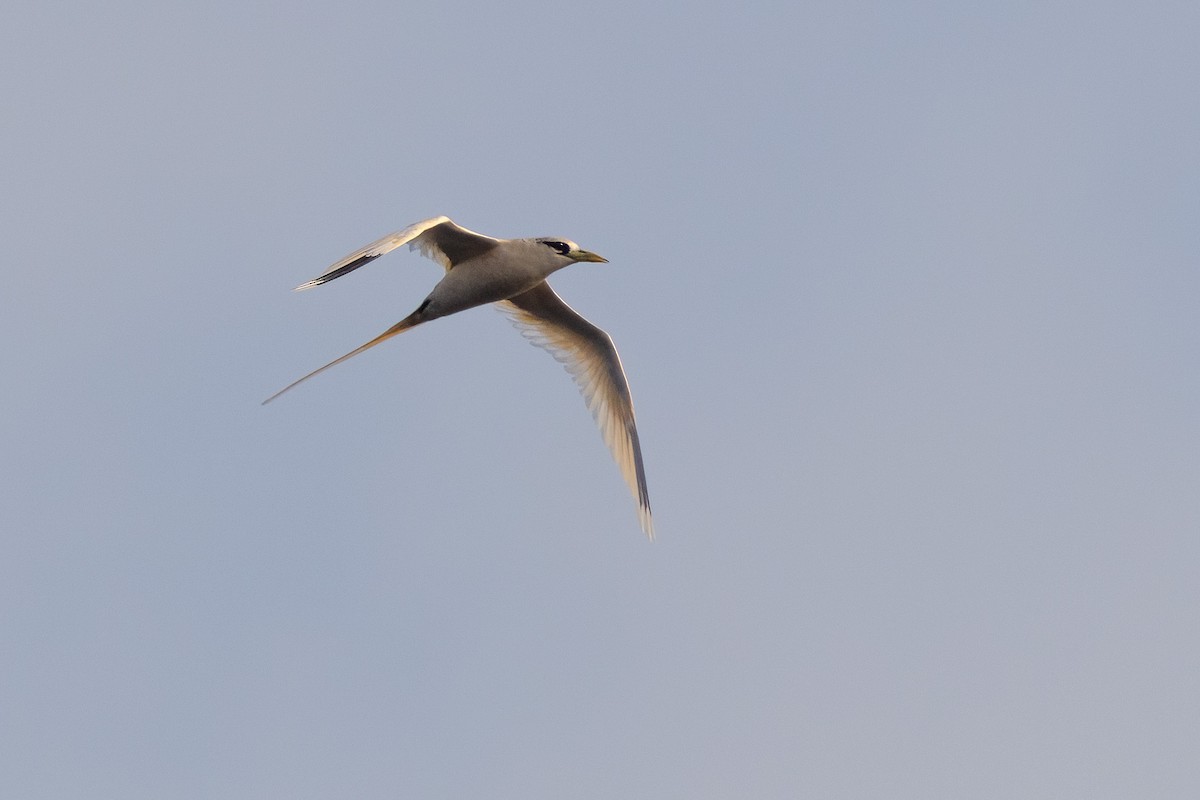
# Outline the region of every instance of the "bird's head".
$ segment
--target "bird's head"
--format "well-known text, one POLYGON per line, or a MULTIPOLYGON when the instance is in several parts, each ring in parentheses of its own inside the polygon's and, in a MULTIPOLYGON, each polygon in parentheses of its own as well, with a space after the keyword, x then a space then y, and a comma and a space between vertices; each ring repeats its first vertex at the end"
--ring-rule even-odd
POLYGON ((581 249, 574 241, 549 237, 535 239, 540 244, 549 248, 559 255, 564 257, 573 262, 586 262, 607 263, 607 259, 595 253, 581 249))

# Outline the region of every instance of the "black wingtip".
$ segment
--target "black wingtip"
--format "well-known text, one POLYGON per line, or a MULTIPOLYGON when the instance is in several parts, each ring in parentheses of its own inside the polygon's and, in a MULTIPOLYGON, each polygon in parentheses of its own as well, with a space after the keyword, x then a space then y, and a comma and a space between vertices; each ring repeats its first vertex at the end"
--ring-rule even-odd
POLYGON ((293 291, 300 291, 304 290, 327 283, 352 271, 378 258, 380 254, 372 254, 364 255, 318 278, 309 281, 296 287, 293 291))

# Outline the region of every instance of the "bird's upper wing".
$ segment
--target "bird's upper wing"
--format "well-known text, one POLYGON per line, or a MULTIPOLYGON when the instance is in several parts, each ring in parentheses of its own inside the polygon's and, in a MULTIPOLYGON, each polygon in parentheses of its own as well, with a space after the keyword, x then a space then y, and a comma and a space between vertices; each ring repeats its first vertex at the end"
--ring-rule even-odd
POLYGON ((388 235, 348 255, 334 264, 322 275, 297 287, 296 291, 308 289, 328 282, 348 273, 406 243, 439 263, 448 271, 456 264, 490 250, 499 240, 462 228, 445 216, 438 216, 412 225, 404 229, 388 235))
POLYGON ((640 523, 646 534, 653 539, 652 517, 630 390, 616 349, 608 334, 585 319, 567 305, 545 281, 531 289, 496 304, 511 317, 523 334, 535 344, 547 350, 566 366, 580 389, 638 505, 640 523))

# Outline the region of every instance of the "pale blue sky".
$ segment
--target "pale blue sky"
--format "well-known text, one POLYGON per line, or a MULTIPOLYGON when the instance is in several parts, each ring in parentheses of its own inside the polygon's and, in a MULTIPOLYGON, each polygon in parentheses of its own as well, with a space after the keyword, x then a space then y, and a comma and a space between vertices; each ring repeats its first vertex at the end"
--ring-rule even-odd
POLYGON ((8 266, 0 306, 5 401, 0 422, 0 795, 17 798, 1016 798, 1200 797, 1200 370, 1200 89, 1200 12, 1190 3, 582 4, 545 3, 73 4, 17 1, 0 27, 0 223, 8 266), (611 260, 564 270, 552 282, 567 301, 615 337, 634 391, 659 541, 646 543, 627 492, 567 374, 489 308, 438 321, 332 370, 264 409, 261 398, 395 323, 425 297, 441 269, 405 249, 312 293, 288 291, 360 244, 438 213, 493 236, 565 235, 611 260))

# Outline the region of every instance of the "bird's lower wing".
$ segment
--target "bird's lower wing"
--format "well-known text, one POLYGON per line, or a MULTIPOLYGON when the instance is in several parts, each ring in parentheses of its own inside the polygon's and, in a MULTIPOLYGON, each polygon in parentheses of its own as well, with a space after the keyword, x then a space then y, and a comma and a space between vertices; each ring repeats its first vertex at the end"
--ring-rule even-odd
POLYGON ((638 505, 640 523, 646 534, 653 539, 653 524, 644 469, 629 386, 616 349, 607 333, 589 322, 568 306, 547 283, 543 283, 496 305, 511 317, 526 338, 545 349, 566 366, 579 388, 638 505))

